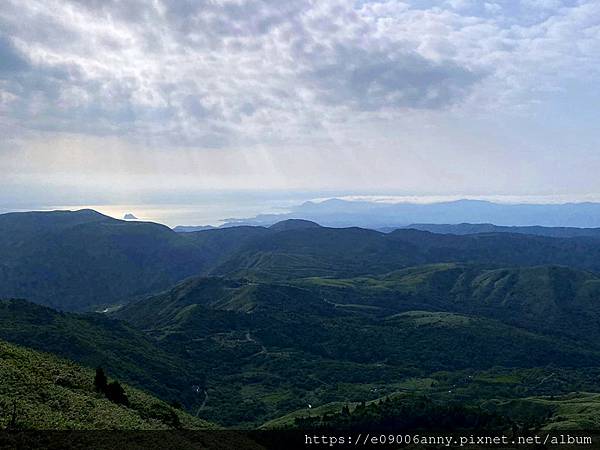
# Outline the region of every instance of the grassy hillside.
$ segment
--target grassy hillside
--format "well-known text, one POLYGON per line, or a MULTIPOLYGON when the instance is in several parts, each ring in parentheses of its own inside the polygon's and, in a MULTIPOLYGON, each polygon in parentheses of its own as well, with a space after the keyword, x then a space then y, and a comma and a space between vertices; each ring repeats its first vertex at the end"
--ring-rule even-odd
MULTIPOLYGON (((334 402, 310 408, 302 408, 265 423, 261 428, 268 429, 315 428, 346 429, 357 428, 361 430, 377 429, 398 432, 418 429, 455 431, 463 429, 486 429, 512 433, 515 429, 520 433, 538 431, 560 432, 582 430, 596 430, 600 425, 598 410, 600 406, 600 395, 596 392, 572 392, 556 395, 540 395, 515 397, 516 391, 507 391, 503 385, 516 384, 526 373, 515 372, 509 375, 487 373, 462 380, 462 386, 444 384, 442 374, 419 387, 409 390, 399 391, 367 402, 334 402), (498 386, 490 399, 489 391, 481 391, 481 386, 485 383, 498 386)), ((550 373, 541 378, 542 382, 557 373, 550 373)))
MULTIPOLYGON (((284 226, 282 231, 266 233, 246 242, 210 271, 214 275, 243 276, 259 280, 285 280, 310 276, 333 277, 344 277, 388 272, 405 267, 431 263, 473 263, 508 266, 562 265, 573 268, 600 272, 600 240, 592 237, 565 238, 505 233, 493 233, 469 235, 444 235, 409 229, 400 229, 387 234, 359 228, 337 228, 315 227, 286 230, 284 226)), ((212 230, 204 233, 214 233, 221 230, 212 230)))
POLYGON ((79 315, 70 313, 61 313, 46 307, 19 300, 0 300, 0 338, 38 350, 53 353, 93 368, 101 366, 120 379, 154 394, 168 401, 176 401, 190 408, 202 402, 202 398, 192 387, 204 385, 204 375, 196 371, 182 359, 159 347, 154 340, 123 322, 107 318, 98 314, 79 315))
POLYGON ((363 307, 363 311, 379 316, 388 316, 397 312, 421 309, 484 316, 533 331, 557 337, 568 337, 596 341, 600 334, 600 278, 593 274, 563 267, 547 266, 497 269, 476 265, 452 264, 438 264, 408 268, 381 275, 345 279, 311 278, 299 281, 299 285, 315 293, 341 309, 356 309, 357 305, 363 307))
POLYGON ((164 289, 189 276, 207 271, 249 239, 268 231, 262 228, 240 227, 233 230, 218 230, 214 233, 177 233, 165 226, 154 223, 117 220, 91 210, 0 214, 0 298, 23 298, 61 310, 72 311, 89 311, 128 301, 133 297, 164 289))
MULTIPOLYGON (((253 427, 309 404, 368 400, 406 388, 408 380, 429 378, 437 373, 475 373, 500 367, 527 370, 548 366, 578 373, 549 392, 563 393, 580 388, 581 376, 600 366, 600 348, 592 338, 597 323, 595 313, 595 275, 553 267, 496 269, 470 265, 443 264, 408 268, 382 275, 341 279, 315 278, 275 283, 213 277, 198 277, 185 280, 167 291, 138 300, 111 314, 111 318, 98 315, 74 315, 20 301, 0 302, 0 337, 72 358, 90 366, 102 365, 117 377, 149 391, 169 401, 177 401, 198 416, 226 426, 253 427), (579 335, 582 329, 590 336, 579 335)), ((481 391, 482 399, 503 391, 502 398, 516 398, 533 393, 541 393, 538 378, 504 392, 502 383, 481 391)), ((585 376, 588 391, 598 387, 585 376)))
MULTIPOLYGON (((451 300, 433 295, 445 291, 448 282, 453 286, 468 269, 472 280, 487 270, 474 267, 444 265, 408 269, 379 278, 337 279, 310 279, 298 281, 298 285, 200 277, 184 281, 172 289, 128 305, 114 314, 155 337, 160 346, 202 368, 206 372, 207 400, 200 413, 202 417, 228 425, 254 426, 309 403, 317 405, 330 402, 367 400, 398 389, 408 380, 441 371, 486 370, 496 367, 529 368, 551 366, 584 370, 600 365, 600 350, 572 339, 513 325, 492 317, 441 310, 440 305, 452 306, 451 300), (424 298, 432 298, 429 311, 416 308, 424 298), (428 285, 425 297, 414 296, 428 285), (402 302, 408 299, 403 308, 387 302, 402 302)), ((507 311, 511 309, 510 303, 500 302, 507 311)), ((544 269, 523 269, 535 273, 544 269)), ((560 390, 569 389, 568 382, 560 390)))
POLYGON ((94 372, 57 357, 0 341, 0 428, 27 429, 51 429, 55 430, 78 429, 206 429, 214 426, 202 420, 193 417, 141 391, 125 385, 124 389, 129 400, 129 407, 113 403, 94 390, 94 372))

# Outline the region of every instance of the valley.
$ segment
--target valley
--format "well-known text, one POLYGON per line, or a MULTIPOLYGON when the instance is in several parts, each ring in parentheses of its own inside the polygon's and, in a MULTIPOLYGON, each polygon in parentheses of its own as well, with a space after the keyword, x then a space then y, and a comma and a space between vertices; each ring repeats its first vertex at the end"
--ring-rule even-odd
POLYGON ((596 273, 600 242, 592 237, 563 238, 509 233, 446 235, 414 230, 399 230, 387 234, 358 228, 330 229, 305 221, 290 221, 270 227, 242 227, 180 233, 152 224, 124 222, 89 212, 27 214, 0 218, 2 252, 0 294, 0 339, 71 360, 90 368, 101 366, 120 380, 187 411, 196 418, 221 427, 241 429, 327 425, 319 417, 337 417, 346 406, 351 411, 382 403, 431 401, 434 409, 446 405, 485 411, 502 423, 515 422, 523 426, 552 427, 586 426, 597 419, 578 410, 578 403, 595 402, 600 388, 600 278, 596 273), (515 403, 536 416, 513 414, 507 406, 515 403), (44 241, 44 267, 35 256, 44 241), (85 293, 101 283, 100 293, 88 298, 85 293), (312 422, 305 421, 310 403, 312 422))

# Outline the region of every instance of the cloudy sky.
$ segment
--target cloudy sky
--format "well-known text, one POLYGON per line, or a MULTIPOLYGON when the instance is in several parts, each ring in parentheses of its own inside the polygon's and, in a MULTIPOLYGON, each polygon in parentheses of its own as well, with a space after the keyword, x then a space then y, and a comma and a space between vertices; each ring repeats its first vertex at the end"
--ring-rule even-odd
POLYGON ((379 193, 414 195, 537 195, 582 197, 600 194, 600 2, 593 0, 415 0, 411 1, 327 0, 72 0, 3 0, 0 17, 0 202, 17 204, 64 196, 85 201, 140 201, 189 191, 250 190, 379 193))

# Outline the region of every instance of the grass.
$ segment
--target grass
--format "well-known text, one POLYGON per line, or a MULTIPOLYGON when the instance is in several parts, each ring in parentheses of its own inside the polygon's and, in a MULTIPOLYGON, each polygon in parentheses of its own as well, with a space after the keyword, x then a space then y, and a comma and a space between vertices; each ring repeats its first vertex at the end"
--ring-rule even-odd
POLYGON ((552 407, 555 412, 549 420, 544 426, 544 429, 549 431, 570 430, 591 430, 598 429, 600 422, 600 393, 587 393, 574 393, 563 396, 534 398, 530 399, 534 403, 545 406, 552 407))
POLYGON ((183 429, 205 429, 216 427, 205 421, 198 419, 159 400, 137 389, 124 385, 130 404, 125 406, 112 403, 102 395, 95 392, 93 384, 94 371, 57 357, 0 341, 0 428, 39 429, 55 430, 84 429, 96 430, 102 429, 140 430, 183 429))

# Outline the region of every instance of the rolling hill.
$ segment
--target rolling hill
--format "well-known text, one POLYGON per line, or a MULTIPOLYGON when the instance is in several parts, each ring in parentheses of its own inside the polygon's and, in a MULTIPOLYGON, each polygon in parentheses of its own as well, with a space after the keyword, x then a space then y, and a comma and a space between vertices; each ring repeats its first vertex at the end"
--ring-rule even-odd
POLYGON ((120 301, 132 296, 168 286, 180 279, 198 272, 202 264, 202 255, 190 243, 179 240, 174 232, 168 228, 154 223, 129 222, 113 219, 90 210, 72 212, 62 211, 34 213, 16 213, 0 215, 0 296, 25 298, 60 309, 71 310, 83 310, 120 301))
POLYGON ((488 269, 477 266, 440 265, 410 268, 376 278, 362 277, 351 279, 313 278, 281 283, 199 276, 180 283, 172 289, 127 305, 113 314, 154 337, 160 345, 196 363, 203 361, 209 400, 204 407, 202 417, 228 425, 257 425, 250 418, 268 420, 304 404, 372 398, 375 392, 395 392, 409 377, 425 377, 441 371, 449 372, 490 370, 495 367, 530 368, 551 366, 586 371, 600 364, 600 347, 582 334, 591 330, 598 336, 597 317, 592 309, 587 317, 571 307, 570 296, 559 286, 562 279, 572 277, 578 282, 569 288, 582 294, 574 303, 597 299, 596 294, 586 297, 593 275, 561 268, 488 269), (578 322, 580 331, 568 334, 568 326, 578 322), (529 281, 538 278, 538 283, 528 292, 529 281), (453 296, 452 291, 463 284, 468 285, 453 296), (553 305, 558 307, 551 316, 548 307, 553 305), (552 294, 540 305, 546 294, 552 294))
MULTIPOLYGON (((454 262, 489 264, 502 267, 513 266, 561 265, 578 269, 594 271, 600 271, 600 240, 588 237, 572 238, 555 238, 543 236, 503 233, 492 233, 468 235, 445 235, 410 229, 399 229, 387 234, 360 228, 333 228, 319 227, 267 233, 263 233, 232 250, 226 258, 207 273, 218 275, 251 277, 260 280, 279 280, 315 276, 343 277, 390 272, 400 268, 424 264, 454 262)), ((200 233, 214 233, 221 230, 213 230, 200 233)))
POLYGON ((385 233, 359 228, 328 228, 309 221, 291 220, 267 228, 246 226, 179 233, 156 224, 115 220, 91 211, 16 214, 0 215, 0 294, 55 306, 51 308, 20 300, 0 300, 0 339, 59 355, 91 368, 100 365, 119 380, 152 393, 165 401, 179 403, 193 415, 223 426, 254 428, 311 404, 324 405, 366 401, 413 390, 453 397, 464 380, 481 379, 463 390, 465 396, 508 401, 529 396, 600 390, 600 276, 600 241, 593 237, 553 237, 515 233, 439 234, 407 228, 385 233), (104 313, 71 313, 64 310, 84 311, 108 305, 104 313))
POLYGON ((417 308, 489 317, 517 326, 549 334, 555 334, 593 340, 600 335, 600 278, 592 273, 559 266, 544 266, 501 268, 469 264, 446 263, 420 266, 403 269, 386 274, 351 278, 310 278, 297 281, 298 285, 311 290, 341 308, 353 307, 361 305, 375 315, 384 316, 417 308))
POLYGON ((600 241, 591 237, 563 238, 507 233, 492 233, 468 235, 445 235, 407 229, 397 230, 387 234, 360 228, 326 228, 309 221, 289 220, 268 228, 247 226, 180 233, 158 224, 117 220, 90 210, 0 214, 0 298, 23 298, 61 310, 78 311, 101 309, 164 289, 190 276, 209 275, 251 278, 264 281, 320 276, 350 277, 359 275, 383 273, 420 264, 446 262, 473 262, 509 266, 561 265, 592 271, 600 271, 600 241))

